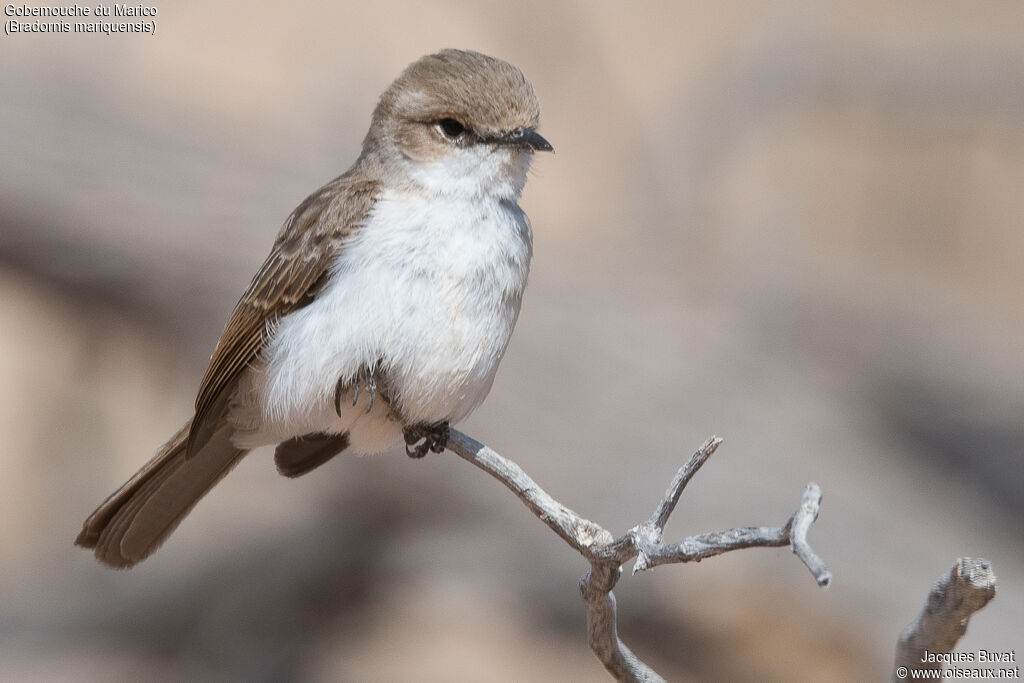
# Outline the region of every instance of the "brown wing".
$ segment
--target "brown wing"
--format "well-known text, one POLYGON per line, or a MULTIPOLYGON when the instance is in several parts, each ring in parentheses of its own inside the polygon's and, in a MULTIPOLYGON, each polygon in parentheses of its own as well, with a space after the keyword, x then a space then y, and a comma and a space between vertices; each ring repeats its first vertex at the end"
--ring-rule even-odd
POLYGON ((379 183, 356 176, 350 171, 319 189, 302 202, 285 222, 268 257, 239 301, 218 343, 200 387, 186 451, 189 456, 197 451, 216 430, 239 375, 255 358, 266 341, 268 326, 283 316, 309 303, 325 282, 329 267, 344 243, 364 221, 372 207, 379 189, 379 183))

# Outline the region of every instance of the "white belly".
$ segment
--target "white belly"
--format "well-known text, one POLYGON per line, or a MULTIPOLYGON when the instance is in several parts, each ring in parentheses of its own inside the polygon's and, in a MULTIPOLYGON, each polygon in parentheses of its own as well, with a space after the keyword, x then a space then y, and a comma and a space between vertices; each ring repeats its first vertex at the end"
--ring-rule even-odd
POLYGON ((240 447, 276 442, 311 432, 349 432, 352 449, 359 452, 383 451, 401 438, 401 425, 461 420, 485 399, 516 322, 531 257, 531 236, 527 218, 514 202, 479 198, 450 198, 427 200, 415 194, 385 193, 378 201, 367 222, 348 243, 334 265, 329 282, 311 304, 282 318, 264 349, 262 363, 245 373, 232 415, 240 447), (383 370, 393 403, 390 408, 378 399, 367 414, 369 395, 364 389, 356 406, 348 394, 338 417, 333 397, 339 378, 349 383, 364 366, 376 364, 383 370))

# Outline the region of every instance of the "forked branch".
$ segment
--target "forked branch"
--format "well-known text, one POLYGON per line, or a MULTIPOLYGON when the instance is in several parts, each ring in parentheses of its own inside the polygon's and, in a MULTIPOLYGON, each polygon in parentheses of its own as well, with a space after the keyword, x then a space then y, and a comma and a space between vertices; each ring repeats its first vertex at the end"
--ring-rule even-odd
POLYGON ((581 593, 587 606, 588 637, 591 648, 609 672, 621 681, 663 681, 661 677, 629 650, 618 636, 615 599, 612 590, 620 577, 623 564, 636 557, 633 573, 666 564, 695 561, 741 548, 789 546, 810 571, 819 586, 828 587, 832 574, 806 541, 808 530, 817 517, 821 498, 820 488, 814 482, 807 485, 799 507, 783 525, 778 527, 744 527, 692 536, 673 544, 662 543, 663 530, 686 485, 722 442, 715 436, 705 442, 676 474, 663 498, 650 518, 618 538, 595 522, 585 518, 558 502, 537 485, 519 466, 463 433, 452 429, 446 448, 495 477, 514 493, 533 513, 587 560, 591 566, 580 582, 581 593))

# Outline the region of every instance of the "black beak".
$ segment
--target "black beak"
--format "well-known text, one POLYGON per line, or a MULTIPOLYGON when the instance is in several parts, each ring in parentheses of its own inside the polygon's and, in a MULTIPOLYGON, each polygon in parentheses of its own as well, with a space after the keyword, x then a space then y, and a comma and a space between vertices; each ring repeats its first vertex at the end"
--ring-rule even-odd
POLYGON ((547 140, 534 130, 529 128, 518 128, 503 137, 503 142, 510 145, 530 148, 534 151, 550 152, 554 151, 552 146, 547 140))

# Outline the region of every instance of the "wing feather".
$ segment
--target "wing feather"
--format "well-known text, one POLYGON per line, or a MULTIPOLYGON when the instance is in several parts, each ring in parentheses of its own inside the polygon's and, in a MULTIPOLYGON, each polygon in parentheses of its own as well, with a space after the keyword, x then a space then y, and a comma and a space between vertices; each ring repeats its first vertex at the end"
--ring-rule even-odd
POLYGON ((326 281, 330 266, 345 243, 363 223, 372 208, 379 189, 379 183, 356 174, 351 171, 322 187, 303 201, 287 219, 276 239, 270 254, 237 304, 213 354, 196 399, 195 414, 189 434, 186 454, 196 453, 215 431, 240 374, 257 357, 274 323, 283 316, 309 303, 326 281))

